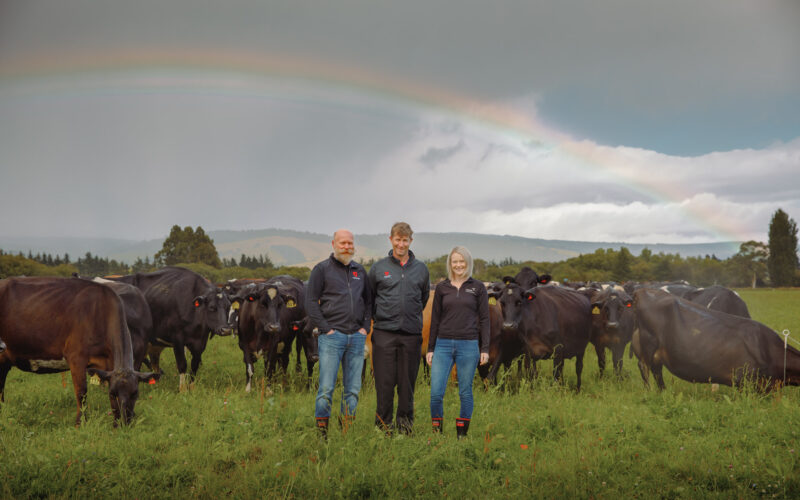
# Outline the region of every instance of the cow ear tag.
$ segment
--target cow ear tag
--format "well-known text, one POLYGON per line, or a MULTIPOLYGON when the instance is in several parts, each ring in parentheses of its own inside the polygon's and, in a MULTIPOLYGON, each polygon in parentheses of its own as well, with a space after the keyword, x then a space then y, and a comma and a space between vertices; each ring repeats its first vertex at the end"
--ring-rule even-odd
POLYGON ((200 304, 199 300, 195 300, 194 305, 195 307, 199 307, 200 305, 200 304))
POLYGON ((632 303, 631 301, 627 301, 626 303, 626 307, 630 308, 631 306, 632 308, 632 303))
POLYGON ((154 385, 156 384, 156 380, 154 378, 150 378, 148 384, 150 385, 154 385))
POLYGON ((299 330, 299 326, 295 325, 293 325, 293 331, 297 331, 299 330))
POLYGON ((532 293, 528 293, 527 295, 526 293, 526 297, 528 301, 532 301, 534 299, 534 295, 532 293))
POLYGON ((96 373, 89 378, 89 383, 92 385, 100 385, 100 378, 96 373))
POLYGON ((286 302, 287 309, 288 308, 292 308, 296 307, 296 303, 294 300, 290 299, 286 302))
POLYGON ((488 300, 489 305, 496 305, 497 301, 495 297, 490 297, 488 300))
POLYGON ((240 303, 237 301, 231 305, 231 309, 234 310, 238 310, 240 307, 240 303))
POLYGON ((592 314, 596 315, 600 314, 600 310, 598 306, 594 306, 592 310, 592 314))

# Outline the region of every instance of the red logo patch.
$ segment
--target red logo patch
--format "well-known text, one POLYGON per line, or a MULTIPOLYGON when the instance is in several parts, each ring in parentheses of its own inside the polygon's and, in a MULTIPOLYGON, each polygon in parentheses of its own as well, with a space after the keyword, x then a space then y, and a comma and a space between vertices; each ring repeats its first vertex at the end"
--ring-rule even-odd
POLYGON ((390 275, 389 274, 389 271, 385 271, 384 274, 386 276, 390 275))
POLYGON ((354 271, 352 272, 353 276, 357 277, 358 276, 358 272, 356 271, 354 271))

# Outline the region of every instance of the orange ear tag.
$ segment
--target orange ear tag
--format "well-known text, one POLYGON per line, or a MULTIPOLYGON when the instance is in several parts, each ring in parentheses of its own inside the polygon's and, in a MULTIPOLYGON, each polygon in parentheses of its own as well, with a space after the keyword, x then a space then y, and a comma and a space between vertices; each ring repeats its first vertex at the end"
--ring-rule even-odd
POLYGON ((199 307, 200 306, 200 302, 196 300, 194 303, 194 305, 195 307, 199 307))
POLYGON ((155 385, 156 383, 155 379, 153 378, 151 378, 148 383, 150 385, 155 385))

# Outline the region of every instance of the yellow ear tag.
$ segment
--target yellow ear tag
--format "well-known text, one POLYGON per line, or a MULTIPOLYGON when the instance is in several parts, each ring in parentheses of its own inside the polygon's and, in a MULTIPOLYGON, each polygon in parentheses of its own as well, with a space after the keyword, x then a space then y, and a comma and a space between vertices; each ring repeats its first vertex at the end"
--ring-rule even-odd
POLYGON ((595 306, 592 310, 592 314, 596 315, 600 314, 600 310, 599 307, 595 306))
POLYGON ((100 385, 101 381, 98 375, 96 374, 94 375, 92 375, 89 379, 89 383, 92 385, 100 385))
POLYGON ((495 297, 490 297, 488 300, 489 305, 496 305, 497 301, 495 297))
POLYGON ((231 305, 231 309, 234 310, 238 310, 240 308, 240 304, 237 300, 237 302, 235 302, 231 305))
POLYGON ((286 307, 288 308, 292 308, 296 307, 296 305, 295 301, 291 299, 286 302, 286 307))

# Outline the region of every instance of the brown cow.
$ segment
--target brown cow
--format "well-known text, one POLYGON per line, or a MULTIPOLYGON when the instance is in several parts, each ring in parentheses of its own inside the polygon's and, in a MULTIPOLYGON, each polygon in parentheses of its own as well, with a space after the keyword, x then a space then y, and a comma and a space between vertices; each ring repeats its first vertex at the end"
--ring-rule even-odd
POLYGON ((100 284, 76 278, 11 278, 0 281, 0 334, 6 343, 6 351, 0 354, 0 401, 4 401, 4 387, 7 375, 12 366, 33 373, 53 373, 67 370, 71 372, 77 403, 76 425, 80 425, 87 389, 86 372, 109 383, 109 397, 116 424, 121 416, 126 425, 134 417, 134 408, 138 395, 138 383, 156 377, 151 373, 140 373, 133 370, 133 353, 122 304, 118 296, 109 288, 100 284))
POLYGON ((759 388, 768 390, 779 385, 800 385, 800 351, 788 345, 784 352, 784 342, 775 331, 754 320, 713 310, 663 291, 654 289, 639 289, 634 294, 634 309, 637 327, 633 335, 632 350, 637 356, 643 381, 648 385, 648 372, 652 371, 660 390, 665 387, 662 375, 663 365, 679 378, 692 382, 718 383, 737 387, 747 380, 756 381, 759 388))

